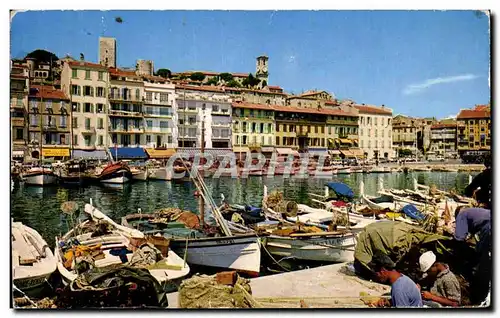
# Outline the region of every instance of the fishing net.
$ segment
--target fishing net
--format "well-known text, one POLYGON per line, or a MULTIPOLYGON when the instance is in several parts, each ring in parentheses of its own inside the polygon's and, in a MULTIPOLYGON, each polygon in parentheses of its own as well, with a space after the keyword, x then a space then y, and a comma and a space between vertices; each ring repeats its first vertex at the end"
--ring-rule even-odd
POLYGON ((196 275, 191 278, 184 280, 181 284, 179 290, 179 308, 251 308, 252 305, 247 296, 240 287, 236 286, 237 285, 241 286, 247 293, 251 295, 251 288, 249 284, 249 280, 239 277, 238 276, 235 286, 222 284, 218 283, 215 275, 210 276, 206 275, 196 275))
POLYGON ((133 268, 121 265, 115 265, 102 268, 93 268, 80 275, 60 292, 57 298, 55 305, 59 308, 77 309, 84 308, 101 308, 105 307, 109 308, 130 307, 168 307, 168 302, 166 296, 156 279, 150 274, 148 270, 133 268))

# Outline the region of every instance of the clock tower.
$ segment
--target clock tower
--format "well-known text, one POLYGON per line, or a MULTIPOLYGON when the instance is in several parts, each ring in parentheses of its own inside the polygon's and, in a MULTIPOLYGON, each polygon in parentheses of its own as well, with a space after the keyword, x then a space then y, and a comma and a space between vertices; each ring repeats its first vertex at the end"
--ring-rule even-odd
POLYGON ((268 85, 268 62, 269 58, 266 56, 259 56, 258 58, 257 56, 256 73, 256 78, 260 80, 261 82, 259 85, 259 88, 264 88, 262 87, 268 85), (264 81, 265 81, 265 83, 261 83, 264 81))

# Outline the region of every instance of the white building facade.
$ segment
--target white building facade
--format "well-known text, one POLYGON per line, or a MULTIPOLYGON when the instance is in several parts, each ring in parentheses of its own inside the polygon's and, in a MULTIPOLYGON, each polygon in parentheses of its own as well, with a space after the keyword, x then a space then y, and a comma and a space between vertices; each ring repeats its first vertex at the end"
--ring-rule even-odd
POLYGON ((185 148, 201 148, 201 140, 202 124, 204 121, 204 129, 205 149, 218 148, 231 149, 231 98, 222 89, 215 87, 176 86, 176 98, 175 102, 177 131, 178 131, 177 140, 178 147, 185 148))
POLYGON ((176 122, 175 97, 175 85, 168 82, 164 79, 156 77, 144 77, 144 102, 143 107, 145 124, 144 126, 145 144, 147 148, 156 148, 160 147, 167 148, 177 148, 177 134, 178 134, 176 122))
POLYGON ((364 153, 366 159, 382 159, 380 158, 390 159, 394 158, 394 153, 392 145, 392 110, 383 106, 382 107, 361 105, 354 106, 359 112, 359 139, 358 144, 364 153))

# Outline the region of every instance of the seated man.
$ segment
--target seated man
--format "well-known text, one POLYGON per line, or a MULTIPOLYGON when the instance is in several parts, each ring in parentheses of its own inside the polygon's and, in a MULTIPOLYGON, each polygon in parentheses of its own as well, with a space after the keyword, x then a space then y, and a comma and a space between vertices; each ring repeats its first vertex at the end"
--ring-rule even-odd
POLYGON ((388 283, 392 286, 391 291, 391 299, 390 304, 386 299, 382 299, 377 305, 379 307, 389 306, 396 307, 421 307, 423 306, 420 292, 416 284, 408 277, 395 270, 395 264, 388 256, 382 253, 378 253, 373 256, 372 260, 368 265, 375 274, 378 281, 385 284, 388 283))
MULTIPOLYGON (((419 262, 421 271, 427 275, 429 280, 434 283, 429 291, 422 291, 422 298, 427 301, 435 302, 443 306, 451 306, 455 307, 459 305, 461 300, 461 296, 460 285, 456 277, 449 269, 448 265, 436 261, 436 256, 432 251, 428 251, 420 256, 419 262)), ((433 304, 427 304, 424 300, 424 304, 433 307, 433 304)))

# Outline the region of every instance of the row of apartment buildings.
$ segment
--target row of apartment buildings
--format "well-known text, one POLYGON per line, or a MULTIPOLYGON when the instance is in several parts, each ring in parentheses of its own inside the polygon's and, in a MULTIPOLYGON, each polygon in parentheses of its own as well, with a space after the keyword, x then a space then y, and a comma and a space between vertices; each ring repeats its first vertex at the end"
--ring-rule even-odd
MULTIPOLYGON (((399 155, 401 149, 408 149, 412 152, 453 152, 470 149, 482 149, 490 144, 489 107, 462 111, 455 122, 438 122, 434 119, 418 119, 398 115, 393 118, 392 110, 384 106, 359 105, 351 101, 339 101, 327 91, 310 91, 297 95, 286 94, 279 86, 268 85, 268 57, 257 57, 256 73, 261 83, 253 89, 220 85, 208 85, 204 82, 194 84, 181 80, 170 80, 154 75, 152 61, 138 61, 136 70, 116 68, 116 42, 111 38, 100 38, 99 64, 67 58, 58 61, 55 68, 61 79, 49 82, 45 81, 47 74, 39 70, 47 70, 47 65, 37 67, 33 60, 13 62, 11 66, 11 129, 13 157, 25 158, 53 157, 58 159, 92 153, 98 157, 111 148, 194 149, 201 147, 201 134, 204 130, 205 148, 244 154, 250 151, 272 152, 276 150, 282 153, 294 151, 319 153, 328 151, 335 156, 375 158, 393 158, 399 155)), ((217 75, 212 72, 205 72, 209 79, 217 75)), ((244 78, 243 74, 234 74, 235 78, 244 78)))

